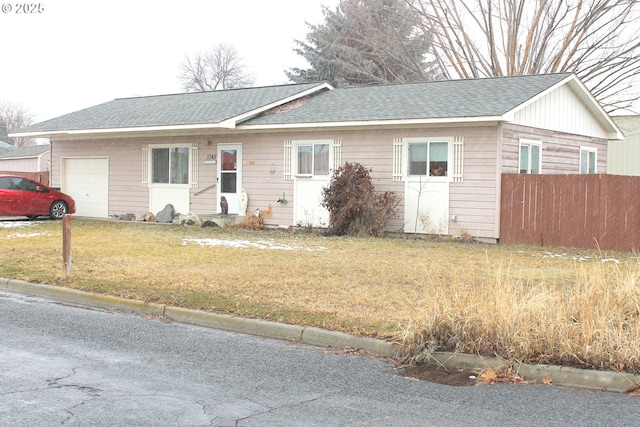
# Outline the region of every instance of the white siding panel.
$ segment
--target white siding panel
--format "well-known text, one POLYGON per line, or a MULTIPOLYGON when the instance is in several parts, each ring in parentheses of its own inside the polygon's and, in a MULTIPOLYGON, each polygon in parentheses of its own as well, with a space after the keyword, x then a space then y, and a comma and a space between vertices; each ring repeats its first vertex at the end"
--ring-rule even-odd
POLYGON ((607 133, 583 103, 567 85, 563 85, 515 113, 514 118, 515 124, 562 132, 601 138, 607 138, 607 133))
POLYGON ((610 141, 608 146, 607 173, 610 174, 636 176, 640 176, 640 116, 635 115, 633 116, 622 116, 613 118, 616 123, 624 134, 624 141, 610 141))
POLYGON ((41 172, 39 158, 24 158, 22 159, 6 159, 0 160, 0 171, 28 172, 41 172))

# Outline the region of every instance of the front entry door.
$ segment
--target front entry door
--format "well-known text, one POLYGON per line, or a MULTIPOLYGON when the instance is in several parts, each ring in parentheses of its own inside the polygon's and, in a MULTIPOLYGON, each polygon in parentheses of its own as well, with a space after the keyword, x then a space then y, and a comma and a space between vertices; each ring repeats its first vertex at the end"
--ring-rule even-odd
MULTIPOLYGON (((217 179, 218 183, 218 203, 223 195, 226 199, 228 204, 228 214, 238 214, 240 211, 239 201, 242 188, 242 144, 219 144, 217 157, 219 160, 218 175, 217 179)), ((219 202, 217 209, 218 214, 222 212, 219 202)))

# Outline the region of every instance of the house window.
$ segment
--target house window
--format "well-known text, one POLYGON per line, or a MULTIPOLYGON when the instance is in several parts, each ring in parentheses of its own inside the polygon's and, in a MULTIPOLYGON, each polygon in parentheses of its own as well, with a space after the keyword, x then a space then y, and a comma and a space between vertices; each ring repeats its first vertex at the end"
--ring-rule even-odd
POLYGON ((189 147, 163 147, 161 148, 152 148, 151 153, 151 176, 153 184, 189 184, 189 147))
POLYGON ((446 142, 437 142, 409 143, 408 148, 408 155, 409 159, 408 164, 408 174, 415 176, 419 175, 438 176, 448 176, 448 170, 449 144, 446 142))
POLYGON ((313 144, 297 145, 297 175, 316 175, 329 175, 329 155, 330 145, 326 143, 313 144))
POLYGON ((594 148, 580 147, 580 174, 596 174, 596 158, 597 150, 594 148))
POLYGON ((541 144, 539 141, 521 140, 520 145, 519 174, 541 174, 541 144))

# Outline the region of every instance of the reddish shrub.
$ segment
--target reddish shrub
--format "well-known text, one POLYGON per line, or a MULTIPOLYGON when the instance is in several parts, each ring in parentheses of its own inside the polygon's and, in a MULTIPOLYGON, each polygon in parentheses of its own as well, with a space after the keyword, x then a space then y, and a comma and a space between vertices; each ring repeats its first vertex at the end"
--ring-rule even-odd
POLYGON ((379 237, 384 235, 384 227, 388 218, 395 215, 398 202, 397 196, 393 192, 375 193, 370 174, 371 170, 358 163, 347 163, 343 166, 334 171, 329 186, 324 188, 322 205, 327 208, 330 214, 329 228, 326 234, 333 235, 346 235, 357 236, 368 235, 379 237))

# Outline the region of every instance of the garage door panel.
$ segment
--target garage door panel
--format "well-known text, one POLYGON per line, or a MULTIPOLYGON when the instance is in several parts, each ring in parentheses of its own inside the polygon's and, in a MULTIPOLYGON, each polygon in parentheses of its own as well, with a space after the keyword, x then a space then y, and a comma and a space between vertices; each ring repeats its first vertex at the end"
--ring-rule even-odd
POLYGON ((64 177, 62 190, 66 193, 73 197, 76 203, 76 215, 80 216, 104 218, 108 217, 108 158, 75 158, 71 159, 64 159, 64 164, 63 173, 64 177))

